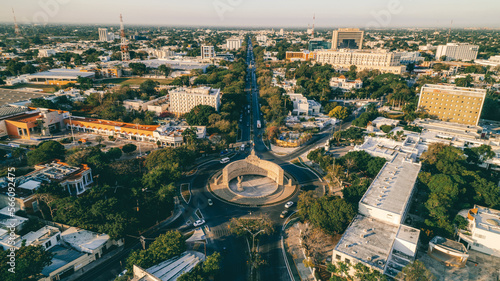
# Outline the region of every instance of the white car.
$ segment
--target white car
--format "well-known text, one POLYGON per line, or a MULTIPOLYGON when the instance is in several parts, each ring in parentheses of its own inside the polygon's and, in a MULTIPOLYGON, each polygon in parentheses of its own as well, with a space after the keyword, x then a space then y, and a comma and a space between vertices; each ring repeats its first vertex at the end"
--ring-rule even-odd
POLYGON ((203 225, 205 222, 205 220, 201 219, 202 220, 198 220, 193 223, 193 226, 196 227, 203 225))
POLYGON ((285 208, 289 208, 294 205, 294 202, 290 201, 285 204, 285 208))

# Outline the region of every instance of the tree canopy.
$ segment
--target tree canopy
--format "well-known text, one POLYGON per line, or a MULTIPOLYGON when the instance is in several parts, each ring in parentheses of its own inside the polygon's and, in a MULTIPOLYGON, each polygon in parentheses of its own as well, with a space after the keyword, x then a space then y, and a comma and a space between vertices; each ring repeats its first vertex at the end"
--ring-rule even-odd
POLYGON ((64 160, 65 156, 65 149, 63 145, 58 142, 50 140, 51 141, 45 141, 38 145, 38 146, 35 150, 29 151, 27 155, 28 159, 28 164, 32 166, 49 160, 57 159, 64 160))

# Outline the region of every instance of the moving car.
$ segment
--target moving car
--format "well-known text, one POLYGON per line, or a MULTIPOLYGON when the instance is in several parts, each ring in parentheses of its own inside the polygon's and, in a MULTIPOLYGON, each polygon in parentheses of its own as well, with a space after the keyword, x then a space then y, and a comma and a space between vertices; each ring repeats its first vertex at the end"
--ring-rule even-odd
POLYGON ((220 160, 221 165, 222 164, 224 164, 230 162, 230 158, 227 157, 220 160))
POLYGON ((213 205, 213 201, 210 199, 207 200, 209 206, 212 206, 213 205))
POLYGON ((205 220, 201 219, 196 221, 193 223, 194 228, 195 227, 197 227, 203 225, 205 222, 205 220))
POLYGON ((288 210, 284 210, 280 215, 280 218, 285 218, 288 214, 289 211, 288 210))
POLYGON ((285 208, 289 208, 294 205, 294 202, 292 201, 290 201, 285 204, 285 208))

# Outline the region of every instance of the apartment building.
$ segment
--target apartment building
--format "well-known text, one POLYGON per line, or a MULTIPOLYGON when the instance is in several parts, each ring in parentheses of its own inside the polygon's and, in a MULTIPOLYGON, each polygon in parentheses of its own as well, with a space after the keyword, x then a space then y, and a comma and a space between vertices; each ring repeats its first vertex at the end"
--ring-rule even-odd
POLYGON ((459 87, 448 85, 426 84, 421 89, 418 106, 419 109, 443 121, 469 125, 478 125, 480 118, 486 95, 486 90, 473 88, 459 87))
POLYGON ((214 46, 204 45, 202 45, 201 48, 201 56, 202 60, 207 59, 211 59, 215 58, 215 50, 214 46))
POLYGON ((98 28, 99 40, 101 42, 106 42, 113 41, 115 38, 114 33, 110 32, 108 32, 107 28, 98 28))
POLYGON ((214 107, 218 111, 220 106, 220 102, 221 94, 220 89, 214 89, 209 87, 189 88, 182 87, 169 92, 170 98, 170 112, 171 112, 179 116, 183 114, 187 113, 193 108, 198 105, 206 105, 214 107))
POLYGON ((242 45, 243 39, 239 38, 228 38, 226 44, 226 49, 231 50, 238 50, 240 49, 242 45))
POLYGON ((341 28, 333 31, 332 42, 332 50, 343 49, 357 49, 362 50, 364 31, 362 31, 357 28, 341 28))
POLYGON ((318 63, 331 65, 335 68, 339 68, 341 70, 349 70, 350 66, 354 64, 357 68, 357 71, 366 70, 378 70, 383 73, 387 73, 402 74, 406 69, 406 67, 400 64, 401 58, 401 54, 396 52, 389 52, 384 50, 372 51, 366 51, 343 49, 341 50, 319 50, 314 53, 314 58, 318 63))
POLYGON ((456 60, 467 61, 472 61, 477 58, 479 46, 475 45, 471 45, 467 43, 449 43, 445 45, 439 45, 437 48, 435 57, 437 60, 446 55, 446 61, 456 60))

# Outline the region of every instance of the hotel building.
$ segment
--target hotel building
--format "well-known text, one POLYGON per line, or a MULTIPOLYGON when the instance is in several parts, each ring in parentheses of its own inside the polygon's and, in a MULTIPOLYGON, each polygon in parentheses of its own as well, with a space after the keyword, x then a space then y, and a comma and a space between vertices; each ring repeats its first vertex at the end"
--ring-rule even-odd
POLYGON ((362 50, 364 31, 362 31, 357 28, 341 28, 333 31, 332 42, 332 50, 343 49, 357 49, 362 50))
POLYGON ((486 90, 482 89, 459 87, 448 85, 425 84, 421 89, 418 106, 419 109, 443 121, 468 125, 478 125, 480 118, 486 95, 486 90))
POLYGON ((182 87, 169 92, 170 100, 170 111, 178 116, 190 112, 195 106, 200 105, 206 105, 214 107, 216 111, 219 111, 221 94, 220 89, 215 89, 208 87, 190 88, 186 88, 182 87))
POLYGON ((314 57, 317 62, 323 64, 329 64, 336 68, 343 70, 349 70, 350 66, 353 65, 357 66, 357 71, 368 70, 378 70, 383 73, 387 73, 402 74, 406 69, 406 67, 400 64, 401 58, 401 53, 393 52, 388 52, 383 50, 377 51, 366 51, 342 49, 343 50, 319 50, 315 52, 314 57))

